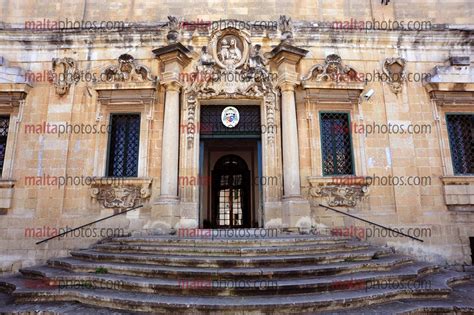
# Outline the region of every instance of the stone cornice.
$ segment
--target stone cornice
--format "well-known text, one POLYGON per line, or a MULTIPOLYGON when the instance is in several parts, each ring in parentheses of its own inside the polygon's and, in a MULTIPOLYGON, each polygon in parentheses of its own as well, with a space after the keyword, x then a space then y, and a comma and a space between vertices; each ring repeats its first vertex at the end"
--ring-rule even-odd
POLYGON ((301 85, 304 89, 326 89, 347 90, 357 90, 361 91, 359 93, 363 90, 365 86, 365 82, 323 82, 307 81, 303 81, 301 85))
POLYGON ((308 101, 314 103, 322 104, 347 105, 356 105, 358 102, 360 94, 362 91, 362 89, 348 89, 316 88, 312 88, 310 89, 306 89, 304 98, 308 101))
POLYGON ((444 185, 450 184, 453 185, 465 185, 474 184, 474 175, 468 176, 458 176, 452 175, 454 176, 444 176, 440 177, 440 178, 444 185))
POLYGON ((0 106, 16 107, 19 106, 21 101, 25 100, 28 93, 31 89, 31 85, 24 83, 0 83, 0 106))
POLYGON ((272 60, 278 68, 282 63, 286 63, 290 64, 295 65, 309 52, 307 50, 285 43, 281 43, 273 49, 268 55, 267 58, 272 60))
MULTIPOLYGON (((420 45, 446 48, 446 46, 471 46, 473 25, 432 24, 432 30, 420 31, 398 30, 380 30, 336 29, 332 28, 332 22, 304 21, 293 21, 293 45, 298 46, 324 46, 328 44, 332 47, 342 45, 341 47, 353 47, 354 44, 363 45, 366 40, 374 48, 396 45, 410 47, 415 40, 420 45)), ((32 46, 40 46, 46 49, 57 49, 58 45, 62 48, 83 48, 86 42, 90 47, 91 34, 89 30, 34 30, 21 28, 24 24, 16 26, 0 28, 0 42, 9 43, 13 42, 26 43, 32 46)), ((135 24, 131 26, 126 26, 119 32, 94 32, 94 42, 99 47, 107 47, 111 45, 123 43, 123 36, 129 36, 130 40, 140 42, 142 46, 155 46, 166 45, 167 22, 135 24)), ((275 41, 269 45, 279 45, 278 30, 267 30, 266 34, 258 30, 251 30, 251 37, 257 37, 267 36, 275 41)), ((183 41, 187 44, 192 44, 193 30, 181 30, 183 41)), ((198 36, 202 37, 211 36, 211 30, 198 31, 198 36)))
POLYGON ((190 56, 191 53, 189 49, 184 46, 180 42, 172 44, 166 46, 155 49, 152 51, 156 57, 166 64, 174 62, 177 62, 180 66, 185 67, 189 64, 192 59, 190 56))
POLYGON ((157 89, 157 84, 153 82, 145 82, 143 83, 124 83, 102 84, 97 85, 95 88, 98 94, 98 101, 104 105, 147 105, 152 104, 155 98, 155 92, 157 89))
POLYGON ((437 105, 441 106, 474 105, 474 90, 469 91, 457 90, 451 86, 450 90, 448 85, 445 90, 431 90, 429 93, 431 98, 437 105))

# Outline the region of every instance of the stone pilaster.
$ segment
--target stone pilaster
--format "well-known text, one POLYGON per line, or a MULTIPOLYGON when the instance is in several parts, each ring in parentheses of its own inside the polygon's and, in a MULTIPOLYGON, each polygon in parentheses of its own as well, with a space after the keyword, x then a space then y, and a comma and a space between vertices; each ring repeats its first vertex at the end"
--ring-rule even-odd
POLYGON ((282 131, 283 165, 284 197, 283 195, 283 224, 290 228, 305 228, 309 229, 311 225, 310 206, 308 200, 304 199, 301 195, 298 136, 295 95, 295 87, 298 82, 298 77, 296 67, 301 58, 305 56, 307 52, 306 50, 292 46, 287 43, 283 43, 273 49, 271 53, 271 59, 275 66, 278 72, 278 85, 281 91, 282 131))
POLYGON ((179 219, 178 175, 179 147, 179 126, 180 98, 181 84, 179 80, 179 75, 191 60, 188 56, 189 50, 180 43, 175 43, 152 51, 160 60, 164 65, 164 72, 160 81, 165 88, 164 123, 163 130, 162 151, 161 178, 160 195, 154 203, 152 211, 152 218, 158 226, 169 227, 173 227, 179 219))

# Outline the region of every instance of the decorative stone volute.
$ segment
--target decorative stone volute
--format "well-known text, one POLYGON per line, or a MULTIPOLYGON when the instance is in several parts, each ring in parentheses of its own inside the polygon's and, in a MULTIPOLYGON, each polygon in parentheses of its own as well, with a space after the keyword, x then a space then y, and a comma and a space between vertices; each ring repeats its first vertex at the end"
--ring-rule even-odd
POLYGON ((149 68, 143 65, 138 64, 135 60, 134 57, 128 54, 123 54, 119 56, 118 61, 116 65, 110 65, 103 70, 101 74, 101 81, 110 82, 137 82, 152 81, 156 81, 156 77, 151 75, 151 72, 149 68))

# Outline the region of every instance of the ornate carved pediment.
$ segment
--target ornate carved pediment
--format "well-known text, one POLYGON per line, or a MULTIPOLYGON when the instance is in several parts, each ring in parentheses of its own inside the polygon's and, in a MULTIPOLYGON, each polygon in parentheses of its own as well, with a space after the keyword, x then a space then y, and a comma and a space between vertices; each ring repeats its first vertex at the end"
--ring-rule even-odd
POLYGON ((150 197, 151 192, 150 190, 151 180, 135 179, 136 180, 115 178, 113 179, 121 183, 115 183, 111 179, 103 178, 98 180, 98 183, 92 184, 91 196, 99 202, 104 208, 125 209, 133 207, 143 203, 146 199, 150 197), (109 179, 113 184, 107 184, 109 179))
POLYGON ((201 48, 201 55, 195 66, 194 72, 188 75, 187 79, 184 83, 188 92, 193 93, 200 98, 208 98, 223 95, 230 97, 236 97, 237 95, 255 97, 262 97, 272 89, 272 76, 267 67, 268 62, 261 51, 261 45, 251 45, 249 36, 245 31, 241 31, 231 27, 224 30, 215 31, 212 35, 209 45, 201 48))
MULTIPOLYGON (((212 34, 209 46, 202 47, 200 57, 194 66, 194 71, 182 82, 187 93, 187 141, 189 149, 193 145, 195 132, 194 127, 195 121, 196 103, 197 99, 208 99, 223 96, 227 98, 241 97, 246 98, 259 98, 264 100, 267 117, 267 125, 274 125, 275 110, 277 110, 277 96, 273 83, 276 75, 269 72, 268 61, 261 50, 261 45, 251 45, 249 34, 231 27, 224 30, 216 31, 212 34)), ((267 137, 271 143, 274 139, 274 134, 268 133, 267 137)))
POLYGON ((317 64, 310 68, 306 76, 303 76, 300 80, 305 81, 311 80, 315 81, 346 82, 355 82, 360 81, 357 73, 354 68, 350 66, 342 64, 342 58, 335 54, 331 54, 326 57, 324 64, 317 64))
POLYGON ((105 68, 102 72, 100 77, 101 81, 108 82, 136 82, 155 81, 156 77, 152 76, 150 71, 148 67, 139 64, 135 61, 134 57, 128 54, 122 54, 118 59, 118 65, 111 65, 105 68))
POLYGON ((65 57, 67 58, 53 58, 52 63, 53 79, 54 77, 53 84, 55 87, 55 91, 58 95, 62 96, 68 93, 70 88, 72 84, 78 82, 78 71, 77 67, 76 62, 73 58, 65 57))
POLYGON ((406 65, 406 60, 403 58, 398 57, 394 58, 388 58, 384 60, 383 67, 383 71, 388 79, 388 83, 390 88, 393 93, 398 94, 402 89, 403 83, 406 79, 406 75, 405 71, 406 65))

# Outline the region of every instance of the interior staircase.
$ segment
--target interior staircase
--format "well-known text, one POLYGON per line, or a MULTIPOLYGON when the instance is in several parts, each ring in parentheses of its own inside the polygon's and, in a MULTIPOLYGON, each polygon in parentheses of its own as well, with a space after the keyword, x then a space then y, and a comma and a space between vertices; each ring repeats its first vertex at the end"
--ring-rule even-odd
POLYGON ((284 234, 269 238, 247 237, 259 231, 248 229, 245 237, 234 236, 204 237, 180 237, 176 235, 140 235, 107 239, 86 249, 70 251, 70 257, 49 259, 47 265, 22 269, 20 274, 0 279, 0 285, 3 289, 3 302, 0 306, 1 314, 91 314, 190 313, 219 314, 332 313, 342 314, 367 313, 379 314, 436 312, 446 314, 474 314, 474 281, 469 274, 449 270, 396 253, 390 248, 371 245, 348 237, 284 234))

